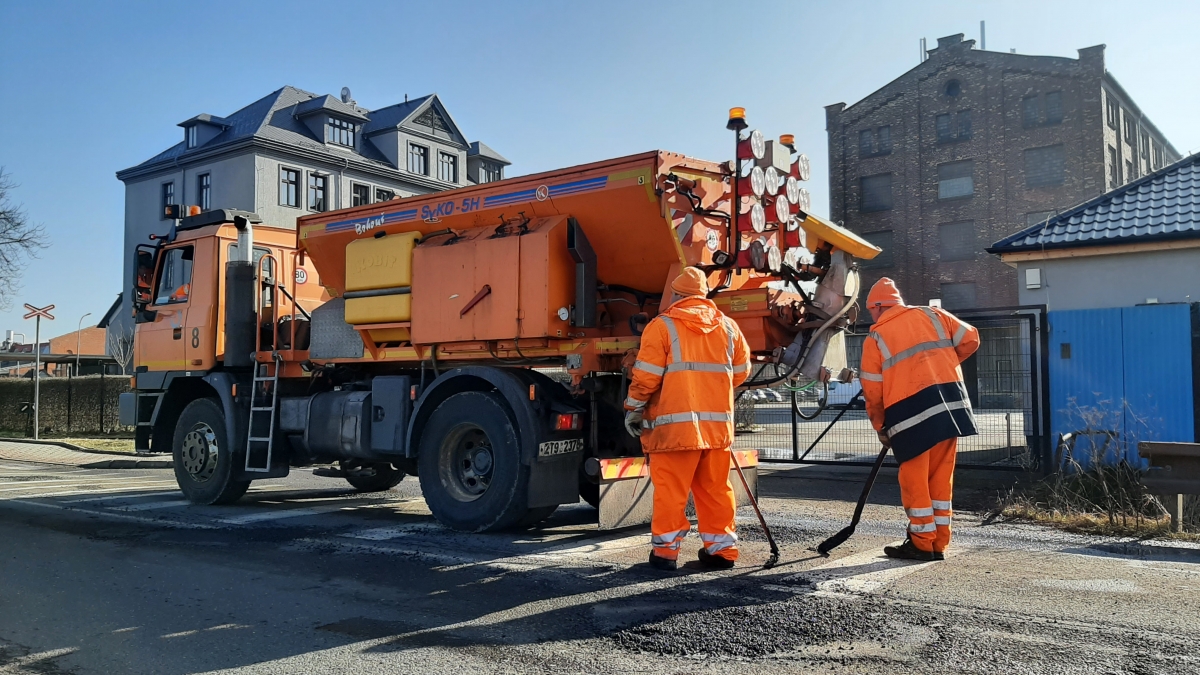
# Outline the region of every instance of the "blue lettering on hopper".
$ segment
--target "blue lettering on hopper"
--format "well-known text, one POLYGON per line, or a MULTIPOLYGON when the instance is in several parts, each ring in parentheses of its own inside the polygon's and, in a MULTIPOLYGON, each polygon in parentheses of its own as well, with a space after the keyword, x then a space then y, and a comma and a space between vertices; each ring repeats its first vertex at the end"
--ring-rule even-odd
POLYGON ((380 215, 333 222, 328 224, 325 229, 326 232, 335 232, 345 230, 353 230, 361 232, 374 227, 388 224, 415 220, 417 213, 416 208, 408 210, 386 213, 380 215))

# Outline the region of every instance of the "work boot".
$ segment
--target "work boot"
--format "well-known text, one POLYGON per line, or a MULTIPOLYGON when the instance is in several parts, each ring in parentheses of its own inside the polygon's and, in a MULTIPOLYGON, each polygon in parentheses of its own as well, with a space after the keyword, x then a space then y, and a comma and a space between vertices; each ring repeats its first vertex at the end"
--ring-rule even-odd
POLYGON ((945 557, 944 552, 940 551, 933 551, 933 561, 944 561, 945 557))
POLYGON ((658 556, 651 552, 649 556, 649 563, 653 568, 664 571, 676 571, 678 566, 676 560, 669 559, 658 556))
POLYGON ((731 569, 735 566, 735 562, 721 556, 709 554, 703 547, 698 552, 698 559, 702 567, 710 569, 715 569, 726 570, 731 569))
POLYGON ((883 550, 886 556, 896 559, 923 561, 934 561, 938 559, 932 551, 925 551, 915 546, 911 539, 906 539, 900 546, 885 546, 883 550))

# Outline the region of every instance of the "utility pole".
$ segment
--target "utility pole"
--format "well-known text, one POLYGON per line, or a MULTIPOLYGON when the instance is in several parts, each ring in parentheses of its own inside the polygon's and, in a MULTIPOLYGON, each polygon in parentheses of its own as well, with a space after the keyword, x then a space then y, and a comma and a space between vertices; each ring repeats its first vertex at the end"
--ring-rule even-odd
POLYGON ((35 318, 35 341, 34 345, 35 363, 35 369, 32 374, 34 379, 33 426, 34 440, 39 440, 40 378, 41 365, 40 356, 40 320, 44 317, 51 321, 55 318, 49 312, 56 306, 52 304, 43 308, 37 308, 25 302, 24 307, 30 311, 24 315, 24 319, 35 318))

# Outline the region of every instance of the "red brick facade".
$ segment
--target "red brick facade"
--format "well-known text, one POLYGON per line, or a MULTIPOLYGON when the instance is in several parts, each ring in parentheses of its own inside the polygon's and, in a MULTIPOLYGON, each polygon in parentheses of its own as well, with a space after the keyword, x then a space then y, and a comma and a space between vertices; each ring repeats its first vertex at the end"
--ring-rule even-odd
POLYGON ((926 61, 849 108, 840 103, 826 107, 829 145, 831 218, 888 249, 879 259, 863 264, 864 290, 882 275, 894 278, 907 301, 919 304, 940 297, 947 307, 992 307, 1018 304, 1015 271, 983 251, 994 242, 1052 213, 1103 193, 1115 180, 1118 185, 1177 159, 1178 153, 1140 112, 1104 67, 1103 45, 1079 50, 1079 59, 979 51, 958 35, 940 39, 926 61), (1119 130, 1112 128, 1110 105, 1117 109, 1119 130), (1135 142, 1122 144, 1126 130, 1135 142), (1110 154, 1118 158, 1113 169, 1110 154))

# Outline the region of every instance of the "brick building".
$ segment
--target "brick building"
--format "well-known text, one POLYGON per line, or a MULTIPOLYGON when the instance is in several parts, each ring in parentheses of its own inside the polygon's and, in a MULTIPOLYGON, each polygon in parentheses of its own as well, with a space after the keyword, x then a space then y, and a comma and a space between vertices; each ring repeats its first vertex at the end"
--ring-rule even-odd
POLYGON ((974 42, 960 34, 942 38, 921 64, 850 107, 842 103, 826 106, 829 147, 831 217, 885 249, 881 257, 863 264, 864 289, 884 275, 894 278, 908 301, 922 304, 939 297, 947 308, 1017 305, 1015 271, 983 251, 991 243, 1179 159, 1179 155, 1104 67, 1104 45, 1081 49, 1077 59, 974 50, 974 42))

